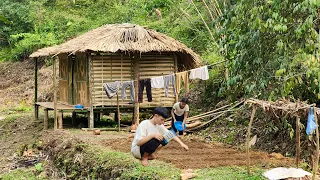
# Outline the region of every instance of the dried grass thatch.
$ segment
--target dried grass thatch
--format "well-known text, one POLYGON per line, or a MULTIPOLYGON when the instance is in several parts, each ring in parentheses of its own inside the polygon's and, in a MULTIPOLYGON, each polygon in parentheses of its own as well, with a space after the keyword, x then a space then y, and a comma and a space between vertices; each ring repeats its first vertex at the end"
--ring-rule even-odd
MULTIPOLYGON (((278 118, 281 117, 289 115, 290 116, 298 116, 303 115, 307 113, 309 108, 314 106, 312 103, 311 105, 304 102, 299 101, 295 102, 290 102, 289 100, 283 99, 278 99, 277 101, 273 102, 256 99, 251 98, 245 101, 247 102, 244 103, 248 103, 256 105, 262 108, 265 113, 267 113, 272 114, 278 118)), ((315 108, 317 113, 318 109, 318 108, 315 108)))
POLYGON ((138 25, 132 24, 112 24, 110 25, 106 25, 90 31, 78 37, 68 41, 58 46, 40 49, 29 56, 31 57, 52 56, 64 53, 86 52, 90 51, 97 52, 106 52, 110 53, 123 52, 141 53, 160 52, 171 52, 176 54, 181 65, 182 63, 182 69, 198 67, 201 62, 199 55, 198 55, 186 46, 178 41, 161 33, 148 29, 146 29, 138 25))

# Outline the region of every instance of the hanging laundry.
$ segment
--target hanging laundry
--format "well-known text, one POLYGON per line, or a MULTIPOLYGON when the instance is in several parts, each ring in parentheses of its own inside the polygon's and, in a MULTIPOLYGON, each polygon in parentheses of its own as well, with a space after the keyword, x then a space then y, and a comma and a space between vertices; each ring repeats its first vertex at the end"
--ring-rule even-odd
POLYGON ((164 81, 163 76, 159 76, 157 77, 151 78, 151 87, 154 88, 164 88, 164 81))
POLYGON ((309 135, 312 135, 316 128, 317 128, 317 124, 316 123, 314 114, 313 110, 314 109, 310 107, 308 113, 308 117, 306 129, 306 133, 309 135))
POLYGON ((165 96, 168 97, 168 93, 170 84, 171 84, 173 88, 174 96, 176 96, 175 80, 175 74, 170 74, 172 75, 168 75, 164 76, 164 82, 165 92, 165 96))
POLYGON ((125 81, 127 82, 123 82, 122 85, 122 89, 121 94, 122 100, 126 99, 126 91, 125 91, 128 86, 130 89, 130 98, 131 102, 134 102, 134 81, 125 81))
POLYGON ((199 78, 197 79, 207 80, 209 79, 209 75, 207 66, 204 66, 199 68, 193 69, 191 70, 190 74, 189 79, 195 79, 199 78))
POLYGON ((148 101, 149 102, 153 101, 152 100, 151 85, 151 80, 150 78, 146 78, 148 79, 139 80, 139 85, 138 100, 139 103, 142 103, 143 99, 143 92, 145 86, 146 88, 146 90, 148 101))
POLYGON ((117 81, 113 82, 105 83, 103 86, 108 97, 110 99, 115 95, 116 95, 119 90, 119 88, 121 84, 121 82, 120 81, 117 81))
POLYGON ((180 90, 181 83, 182 81, 180 80, 183 80, 186 93, 187 95, 189 92, 189 76, 188 71, 183 71, 185 72, 176 73, 176 90, 177 94, 181 94, 180 93, 181 88, 180 90))

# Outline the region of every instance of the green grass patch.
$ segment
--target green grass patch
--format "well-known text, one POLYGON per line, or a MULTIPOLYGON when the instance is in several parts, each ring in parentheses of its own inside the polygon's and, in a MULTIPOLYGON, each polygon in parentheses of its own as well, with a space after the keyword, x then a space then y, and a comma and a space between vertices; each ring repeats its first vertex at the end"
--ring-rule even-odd
POLYGON ((257 168, 252 168, 251 171, 251 175, 248 175, 245 167, 239 167, 233 166, 235 167, 220 167, 216 168, 200 169, 196 171, 197 176, 193 179, 196 180, 204 179, 209 180, 257 180, 266 180, 266 178, 262 175, 265 170, 257 168))
POLYGON ((139 160, 135 159, 131 154, 115 151, 102 147, 92 145, 88 145, 81 142, 64 140, 58 139, 60 140, 54 142, 48 150, 54 148, 54 152, 51 152, 52 159, 55 165, 67 178, 74 179, 80 179, 84 177, 90 177, 90 179, 114 179, 118 178, 123 179, 179 179, 180 170, 169 164, 155 160, 150 162, 151 166, 147 167, 142 166, 139 160))
POLYGON ((34 174, 35 170, 35 168, 30 168, 26 169, 20 169, 14 170, 9 173, 4 174, 0 175, 0 179, 3 180, 35 180, 46 180, 46 178, 43 178, 38 176, 34 174))

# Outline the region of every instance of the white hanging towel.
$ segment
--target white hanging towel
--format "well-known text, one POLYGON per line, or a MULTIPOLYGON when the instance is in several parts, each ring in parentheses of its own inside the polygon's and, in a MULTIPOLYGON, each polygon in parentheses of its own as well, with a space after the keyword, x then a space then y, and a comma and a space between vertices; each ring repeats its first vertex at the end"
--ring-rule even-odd
POLYGON ((189 79, 198 79, 196 78, 203 80, 207 80, 209 79, 209 75, 207 66, 204 66, 199 68, 193 69, 191 71, 189 77, 189 79))
POLYGON ((159 76, 157 77, 151 78, 151 88, 164 88, 164 80, 163 76, 159 76))

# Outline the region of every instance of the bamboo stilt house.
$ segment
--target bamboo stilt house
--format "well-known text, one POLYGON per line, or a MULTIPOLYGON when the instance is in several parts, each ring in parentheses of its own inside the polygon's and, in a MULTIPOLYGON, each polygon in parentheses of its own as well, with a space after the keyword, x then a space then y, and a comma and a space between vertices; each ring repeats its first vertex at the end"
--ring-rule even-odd
MULTIPOLYGON (((123 107, 134 107, 136 113, 142 108, 161 106, 171 107, 177 99, 174 95, 172 89, 169 89, 169 97, 164 97, 164 89, 152 89, 152 102, 148 102, 145 91, 142 104, 137 102, 138 84, 137 79, 149 78, 158 76, 171 74, 180 71, 192 69, 200 65, 201 61, 198 55, 181 43, 176 40, 161 33, 133 24, 113 24, 106 25, 90 31, 78 37, 59 45, 40 49, 29 56, 35 58, 50 56, 56 56, 59 60, 59 96, 58 103, 69 105, 81 104, 88 108, 90 112, 98 109, 117 107, 117 98, 108 99, 102 85, 108 82, 120 81, 135 80, 135 101, 132 103, 129 98, 123 100, 119 97, 119 105, 123 107)), ((37 101, 37 95, 35 92, 35 104, 37 101)), ((125 94, 129 95, 129 89, 127 89, 125 94)))

